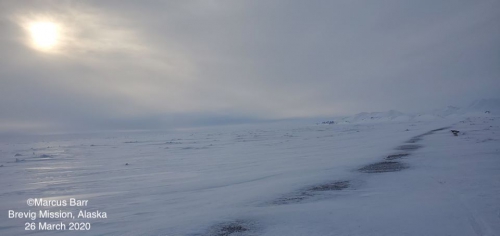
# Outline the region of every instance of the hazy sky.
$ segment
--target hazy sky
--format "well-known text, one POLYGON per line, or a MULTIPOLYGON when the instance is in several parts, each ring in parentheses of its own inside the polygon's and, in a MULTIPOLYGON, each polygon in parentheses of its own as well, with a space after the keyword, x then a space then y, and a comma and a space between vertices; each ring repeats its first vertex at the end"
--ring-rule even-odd
POLYGON ((234 1, 151 1, 103 0, 89 1, 13 1, 0 0, 0 131, 103 129, 144 129, 271 119, 345 115, 365 111, 400 110, 405 112, 420 111, 448 105, 461 105, 481 98, 498 97, 500 90, 500 0, 405 1, 399 0, 364 1, 292 1, 288 0, 234 1), (34 43, 30 26, 37 22, 50 22, 57 26, 57 42, 49 48, 41 48, 34 43))

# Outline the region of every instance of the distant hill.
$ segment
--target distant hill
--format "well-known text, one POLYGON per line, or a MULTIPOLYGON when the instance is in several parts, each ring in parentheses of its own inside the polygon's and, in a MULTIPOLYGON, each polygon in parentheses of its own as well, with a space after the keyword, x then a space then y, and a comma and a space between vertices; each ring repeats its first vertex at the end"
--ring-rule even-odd
POLYGON ((499 115, 500 113, 500 99, 482 99, 473 102, 467 107, 463 109, 460 110, 465 113, 476 113, 478 112, 483 113, 486 111, 490 111, 491 114, 495 114, 499 115))
POLYGON ((398 121, 408 121, 412 120, 417 121, 422 121, 439 119, 462 116, 475 116, 479 115, 484 116, 500 116, 500 99, 482 99, 473 102, 468 106, 461 108, 453 106, 448 106, 444 108, 434 110, 429 112, 413 114, 408 114, 394 110, 383 112, 362 112, 352 116, 337 117, 331 120, 336 124, 349 123, 372 123, 398 121))

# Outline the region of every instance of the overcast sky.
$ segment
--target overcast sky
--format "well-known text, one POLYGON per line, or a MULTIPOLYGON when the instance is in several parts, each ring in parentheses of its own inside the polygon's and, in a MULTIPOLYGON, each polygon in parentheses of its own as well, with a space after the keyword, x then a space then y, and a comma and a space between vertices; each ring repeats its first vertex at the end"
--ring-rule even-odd
POLYGON ((347 115, 359 112, 395 109, 405 112, 422 111, 448 105, 462 105, 481 98, 499 97, 500 88, 500 2, 496 0, 405 1, 401 0, 359 1, 284 1, 271 0, 251 1, 151 1, 122 0, 70 1, 13 1, 0 0, 0 131, 116 129, 148 129, 207 124, 220 124, 258 120, 347 115), (57 43, 49 49, 40 49, 35 45, 28 26, 34 22, 52 22, 58 26, 57 43))

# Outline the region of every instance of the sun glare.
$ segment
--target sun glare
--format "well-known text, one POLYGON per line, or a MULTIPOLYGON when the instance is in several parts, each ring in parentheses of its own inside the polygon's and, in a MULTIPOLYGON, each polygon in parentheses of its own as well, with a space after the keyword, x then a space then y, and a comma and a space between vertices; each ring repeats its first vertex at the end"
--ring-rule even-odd
POLYGON ((59 36, 59 31, 58 27, 55 23, 49 22, 35 22, 29 25, 29 31, 31 35, 32 41, 35 47, 42 50, 49 50, 53 48, 57 45, 59 36))

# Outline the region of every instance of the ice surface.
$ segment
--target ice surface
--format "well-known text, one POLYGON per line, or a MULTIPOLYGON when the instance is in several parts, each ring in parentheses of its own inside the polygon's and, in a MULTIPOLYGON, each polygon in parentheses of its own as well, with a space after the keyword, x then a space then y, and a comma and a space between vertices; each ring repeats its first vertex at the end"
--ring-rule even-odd
MULTIPOLYGON (((24 231, 25 219, 7 219, 7 210, 26 211, 36 209, 26 206, 27 198, 43 198, 60 199, 72 197, 89 200, 88 210, 107 211, 108 219, 89 220, 92 224, 91 232, 69 232, 76 235, 373 235, 464 235, 500 235, 500 118, 490 115, 479 117, 438 119, 424 122, 413 120, 372 124, 311 125, 264 125, 187 130, 174 132, 113 133, 89 135, 63 135, 4 138, 0 145, 0 235, 38 235, 69 234, 65 232, 24 231), (397 172, 369 173, 357 171, 375 163, 383 162, 390 155, 401 155, 384 162, 397 162, 409 168, 397 172), (459 136, 453 136, 449 130, 448 126, 461 132, 459 136), (293 199, 285 204, 274 204, 285 198, 293 199)), ((53 206, 53 210, 67 209, 53 206)))

